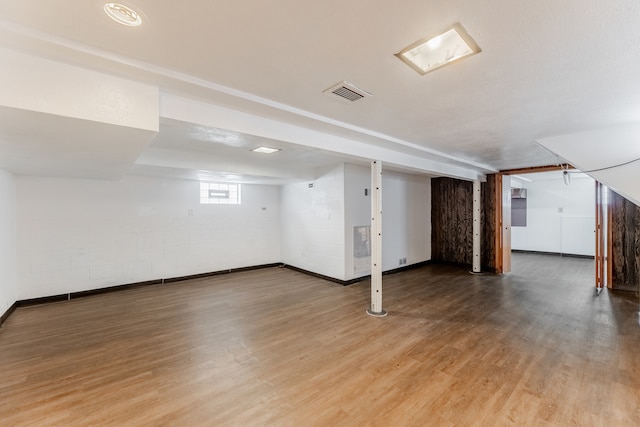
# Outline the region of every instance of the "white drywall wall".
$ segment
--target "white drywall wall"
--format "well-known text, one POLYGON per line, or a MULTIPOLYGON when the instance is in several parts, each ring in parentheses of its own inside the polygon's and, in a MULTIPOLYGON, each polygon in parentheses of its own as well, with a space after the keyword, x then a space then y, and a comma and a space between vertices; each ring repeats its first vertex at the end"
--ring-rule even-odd
POLYGON ((0 170, 0 316, 4 314, 13 304, 17 299, 17 281, 16 258, 16 193, 14 176, 3 170, 0 170))
POLYGON ((280 188, 276 186, 242 185, 242 205, 199 205, 199 182, 195 181, 129 176, 118 182, 86 180, 17 177, 18 246, 18 300, 62 294, 123 284, 280 262, 280 188))
POLYGON ((560 158, 565 159, 574 166, 634 203, 640 206, 640 188, 637 184, 640 180, 640 146, 637 142, 640 136, 640 123, 635 122, 604 128, 593 129, 576 133, 561 135, 539 139, 537 142, 560 158))
POLYGON ((155 86, 121 78, 87 69, 17 52, 0 47, 0 62, 12 65, 0 68, 0 105, 17 109, 34 111, 64 117, 68 117, 157 132, 159 127, 159 89, 155 86))
MULTIPOLYGON (((595 185, 593 179, 585 176, 573 175, 569 185, 564 184, 561 171, 548 173, 526 175, 534 182, 519 181, 518 186, 527 189, 527 227, 512 227, 511 231, 512 241, 512 249, 534 251, 593 256, 595 252, 595 185)), ((516 177, 511 181, 518 182, 516 177)))

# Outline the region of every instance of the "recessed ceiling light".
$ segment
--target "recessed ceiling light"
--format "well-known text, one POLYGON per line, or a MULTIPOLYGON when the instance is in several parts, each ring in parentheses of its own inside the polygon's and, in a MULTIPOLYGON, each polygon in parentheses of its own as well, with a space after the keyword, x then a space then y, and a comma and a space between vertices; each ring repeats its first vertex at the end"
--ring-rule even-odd
POLYGON ((107 15, 108 16, 115 21, 123 25, 130 26, 140 26, 142 23, 141 15, 129 7, 118 3, 106 3, 104 6, 104 10, 107 15))
POLYGON ((423 75, 459 59, 478 53, 482 50, 479 47, 459 23, 457 23, 442 33, 433 37, 420 40, 414 43, 395 55, 419 73, 423 75))
POLYGON ((266 154, 271 154, 280 151, 280 149, 272 148, 261 146, 262 147, 258 147, 250 151, 266 154))

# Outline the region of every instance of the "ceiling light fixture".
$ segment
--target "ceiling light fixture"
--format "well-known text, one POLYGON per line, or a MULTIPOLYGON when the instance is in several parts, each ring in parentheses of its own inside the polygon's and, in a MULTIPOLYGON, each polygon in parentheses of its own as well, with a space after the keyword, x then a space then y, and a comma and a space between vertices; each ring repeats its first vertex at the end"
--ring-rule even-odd
POLYGON ((136 27, 142 25, 142 20, 140 14, 135 11, 129 7, 118 3, 106 3, 104 6, 104 10, 107 15, 108 16, 115 21, 123 25, 128 26, 136 27))
POLYGON ((262 147, 258 147, 250 151, 266 154, 271 154, 280 151, 280 149, 272 148, 261 146, 262 147))
POLYGON ((395 55, 419 73, 423 75, 459 59, 467 57, 475 54, 481 52, 480 48, 462 26, 461 24, 457 23, 442 33, 433 37, 420 40, 414 43, 395 55))

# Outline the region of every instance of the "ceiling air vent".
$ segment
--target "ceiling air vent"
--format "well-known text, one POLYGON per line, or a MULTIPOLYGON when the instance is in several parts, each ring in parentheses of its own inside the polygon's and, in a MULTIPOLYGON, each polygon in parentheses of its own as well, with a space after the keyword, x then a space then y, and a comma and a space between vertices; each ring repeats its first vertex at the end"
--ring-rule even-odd
POLYGON ((335 95, 345 99, 351 102, 359 100, 363 98, 373 96, 369 93, 347 82, 343 81, 323 91, 325 93, 331 93, 335 95))

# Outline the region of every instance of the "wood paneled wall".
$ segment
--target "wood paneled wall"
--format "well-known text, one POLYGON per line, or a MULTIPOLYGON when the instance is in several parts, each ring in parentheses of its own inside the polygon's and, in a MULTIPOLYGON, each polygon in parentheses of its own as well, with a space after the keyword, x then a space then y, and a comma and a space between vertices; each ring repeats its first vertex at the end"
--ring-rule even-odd
POLYGON ((495 238, 497 231, 495 217, 497 213, 497 203, 496 196, 497 176, 496 174, 487 175, 486 183, 482 183, 482 210, 481 259, 481 263, 483 270, 491 271, 495 272, 497 267, 496 264, 496 238, 495 238))
POLYGON ((610 191, 609 203, 611 208, 608 212, 611 216, 610 220, 612 244, 611 260, 612 264, 612 281, 614 289, 637 291, 640 289, 640 207, 614 192, 610 191))
MULTIPOLYGON (((472 218, 473 200, 473 182, 459 180, 451 178, 433 178, 431 182, 432 188, 432 261, 472 265, 472 236, 473 222, 472 218)), ((495 192, 495 175, 490 175, 482 186, 482 235, 481 263, 484 270, 495 271, 495 244, 494 237, 496 232, 493 219, 496 211, 495 192)))
POLYGON ((458 263, 472 265, 472 222, 473 188, 472 182, 448 178, 435 178, 431 180, 432 190, 432 257, 434 261, 458 263))

